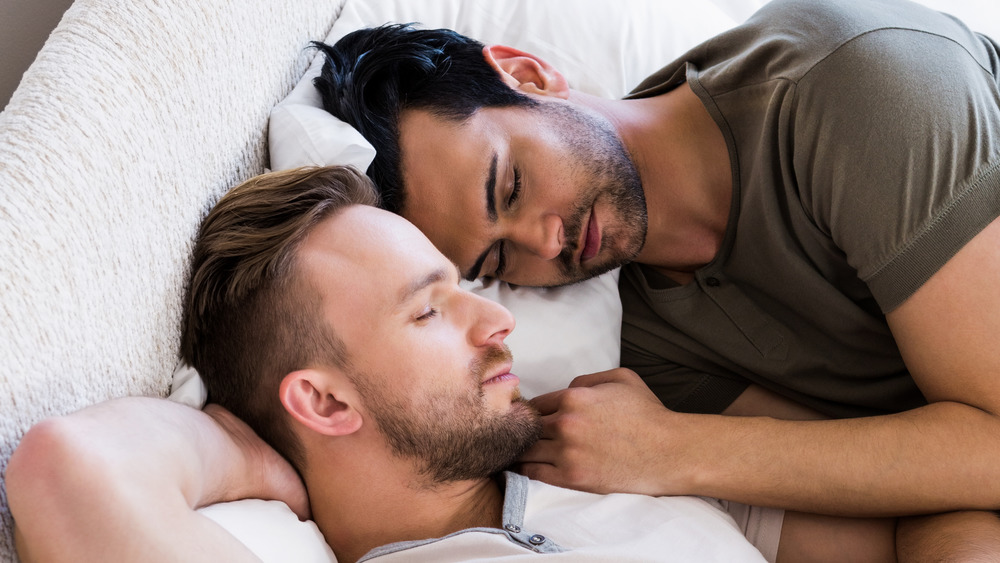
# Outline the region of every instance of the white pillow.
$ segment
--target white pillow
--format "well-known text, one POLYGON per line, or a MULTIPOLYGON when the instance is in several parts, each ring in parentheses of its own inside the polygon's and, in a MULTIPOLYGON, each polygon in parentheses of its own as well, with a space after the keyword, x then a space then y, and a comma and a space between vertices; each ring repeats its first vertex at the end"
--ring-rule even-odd
POLYGON ((255 499, 248 499, 233 502, 221 503, 201 508, 198 512, 214 521, 232 534, 265 563, 336 563, 336 558, 315 523, 311 521, 302 522, 283 502, 255 499))
MULTIPOLYGON (((325 41, 332 43, 354 29, 391 22, 418 22, 425 27, 448 27, 489 44, 502 43, 536 54, 562 71, 573 88, 607 97, 621 97, 643 78, 699 42, 736 24, 762 4, 764 0, 617 0, 348 0, 325 41)), ((527 397, 566 386, 575 375, 614 368, 619 364, 621 308, 617 290, 617 271, 584 283, 552 290, 513 288, 498 282, 485 287, 478 281, 467 287, 506 306, 515 316, 518 325, 507 341, 515 355, 514 371, 522 378, 522 389, 527 397)), ((323 58, 318 56, 299 84, 271 113, 269 136, 272 170, 305 165, 351 164, 364 171, 375 152, 355 131, 320 109, 319 97, 310 81, 318 74, 323 58)), ((264 561, 332 561, 332 556, 312 522, 300 522, 284 504, 249 500, 201 510, 246 543, 264 561)), ((194 373, 181 369, 177 373, 176 397, 197 406, 205 398, 194 373)))

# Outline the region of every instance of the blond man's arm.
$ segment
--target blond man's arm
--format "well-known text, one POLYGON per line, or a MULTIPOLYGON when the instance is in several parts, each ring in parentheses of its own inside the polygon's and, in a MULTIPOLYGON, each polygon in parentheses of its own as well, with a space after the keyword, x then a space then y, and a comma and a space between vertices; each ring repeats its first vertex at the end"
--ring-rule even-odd
POLYGON ((67 416, 48 419, 30 429, 12 456, 6 474, 8 501, 15 521, 18 551, 22 561, 147 561, 256 561, 256 557, 241 543, 214 522, 196 512, 196 508, 217 502, 253 497, 283 500, 303 518, 309 514, 303 485, 289 465, 236 418, 216 406, 203 412, 161 399, 126 398, 93 406, 67 416))

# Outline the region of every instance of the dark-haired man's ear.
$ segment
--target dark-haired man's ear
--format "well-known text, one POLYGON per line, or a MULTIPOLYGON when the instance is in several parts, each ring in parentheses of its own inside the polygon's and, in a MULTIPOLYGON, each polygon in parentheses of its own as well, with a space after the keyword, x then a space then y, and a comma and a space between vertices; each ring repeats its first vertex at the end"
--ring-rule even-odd
POLYGON ((345 382, 346 377, 311 369, 307 369, 286 374, 279 387, 279 396, 284 407, 294 419, 308 428, 320 434, 331 436, 343 436, 357 431, 362 425, 362 417, 353 404, 351 386, 345 382))
POLYGON ((501 45, 492 45, 484 48, 483 53, 486 60, 509 86, 525 93, 550 96, 565 99, 569 97, 569 88, 565 77, 542 59, 514 48, 501 45))

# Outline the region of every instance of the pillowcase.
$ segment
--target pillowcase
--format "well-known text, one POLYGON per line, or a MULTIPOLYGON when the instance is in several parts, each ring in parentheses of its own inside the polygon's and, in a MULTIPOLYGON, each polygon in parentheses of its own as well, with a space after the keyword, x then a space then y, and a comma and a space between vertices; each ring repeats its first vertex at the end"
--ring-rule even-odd
POLYGON ((221 503, 201 508, 198 512, 223 527, 265 563, 336 563, 336 557, 313 521, 300 521, 284 502, 255 499, 245 499, 238 501, 221 503))

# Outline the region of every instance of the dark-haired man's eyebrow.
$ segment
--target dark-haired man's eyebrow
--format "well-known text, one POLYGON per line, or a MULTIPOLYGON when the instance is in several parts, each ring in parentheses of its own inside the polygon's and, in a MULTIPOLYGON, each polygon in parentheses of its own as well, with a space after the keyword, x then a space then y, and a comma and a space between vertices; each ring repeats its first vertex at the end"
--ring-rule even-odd
POLYGON ((485 250, 476 260, 469 272, 462 276, 465 280, 471 282, 476 280, 480 273, 483 265, 489 254, 492 247, 485 250))
MULTIPOLYGON (((497 175, 498 157, 496 153, 494 153, 491 160, 489 172, 484 186, 486 197, 486 208, 487 216, 490 221, 495 223, 499 217, 496 208, 496 195, 495 197, 497 175)), ((477 278, 490 251, 489 247, 479 255, 470 271, 466 273, 463 277, 466 281, 473 281, 477 278)))
POLYGON ((498 218, 496 207, 496 199, 495 195, 497 174, 498 156, 494 153, 491 161, 489 173, 485 184, 486 200, 486 207, 487 215, 491 222, 496 222, 498 218))

